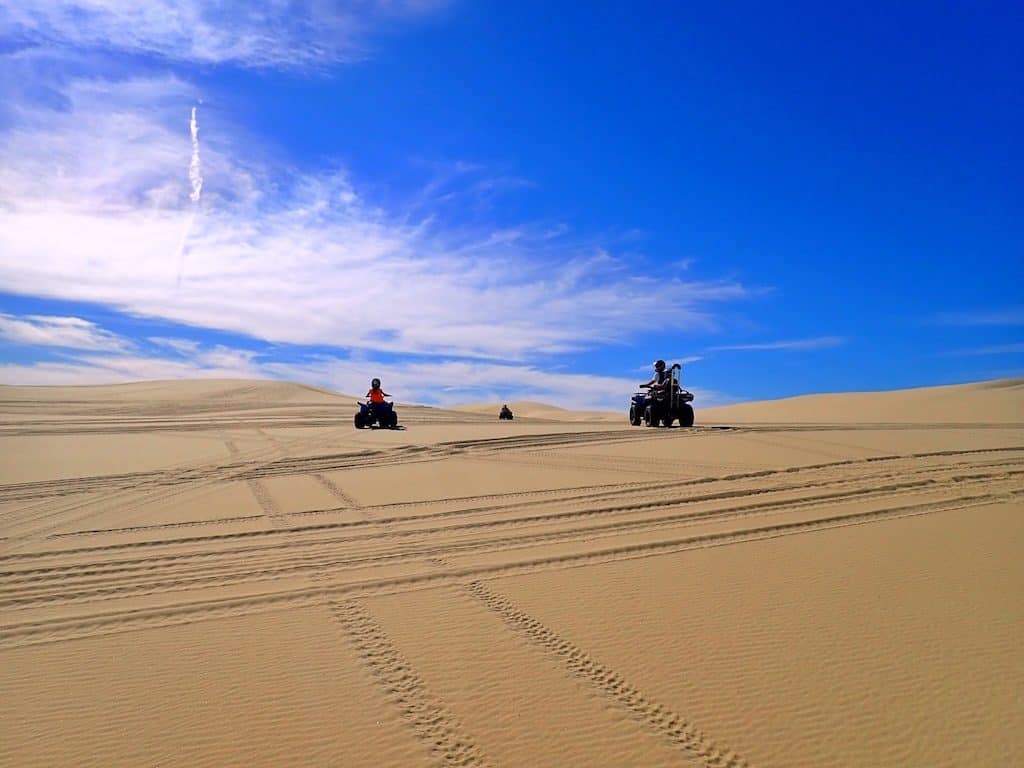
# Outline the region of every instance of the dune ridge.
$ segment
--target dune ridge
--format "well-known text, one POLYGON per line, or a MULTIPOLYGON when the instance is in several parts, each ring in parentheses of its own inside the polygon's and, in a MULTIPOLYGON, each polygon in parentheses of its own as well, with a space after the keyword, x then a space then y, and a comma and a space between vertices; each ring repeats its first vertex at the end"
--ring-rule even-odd
POLYGON ((556 421, 576 422, 593 421, 619 421, 619 412, 612 411, 590 410, 579 410, 569 409, 541 402, 520 400, 514 401, 487 403, 478 403, 449 406, 449 410, 460 412, 497 416, 503 404, 508 405, 516 418, 546 419, 556 421))
POLYGON ((708 408, 701 411, 705 420, 742 423, 988 423, 1024 424, 1024 379, 1004 379, 964 384, 885 391, 818 394, 708 408))

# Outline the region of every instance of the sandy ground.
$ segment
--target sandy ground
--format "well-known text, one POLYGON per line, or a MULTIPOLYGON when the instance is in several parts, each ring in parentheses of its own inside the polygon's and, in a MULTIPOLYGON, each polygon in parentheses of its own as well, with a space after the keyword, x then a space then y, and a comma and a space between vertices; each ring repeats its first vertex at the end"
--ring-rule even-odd
POLYGON ((508 424, 489 409, 400 408, 404 431, 353 430, 351 398, 297 385, 218 381, 69 388, 0 387, 0 766, 429 766, 1007 766, 1024 764, 1024 385, 1019 381, 873 395, 835 395, 700 411, 695 429, 655 430, 528 405, 508 424))

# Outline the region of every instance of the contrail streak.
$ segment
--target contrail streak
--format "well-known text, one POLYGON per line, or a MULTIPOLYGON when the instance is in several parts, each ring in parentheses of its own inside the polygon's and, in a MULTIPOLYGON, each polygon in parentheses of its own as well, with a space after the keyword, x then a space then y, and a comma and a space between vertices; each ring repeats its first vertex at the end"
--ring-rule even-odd
POLYGON ((199 131, 197 116, 197 108, 193 107, 191 112, 190 125, 190 130, 192 145, 192 153, 189 168, 189 178, 192 188, 190 199, 193 205, 181 238, 178 248, 178 256, 179 266, 177 278, 177 286, 180 287, 183 274, 185 251, 185 246, 196 216, 196 206, 200 199, 203 180, 201 170, 200 152, 198 135, 199 131))
POLYGON ((192 187, 190 198, 193 203, 197 203, 200 198, 203 181, 201 171, 199 145, 198 135, 199 131, 197 119, 197 108, 193 106, 191 114, 190 128, 192 143, 192 155, 189 170, 189 177, 192 187))

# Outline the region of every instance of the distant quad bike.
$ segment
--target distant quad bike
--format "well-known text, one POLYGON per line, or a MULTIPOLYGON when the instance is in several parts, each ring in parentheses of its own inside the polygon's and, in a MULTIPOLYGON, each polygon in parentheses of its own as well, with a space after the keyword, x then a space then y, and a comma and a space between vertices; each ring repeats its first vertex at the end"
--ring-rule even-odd
POLYGON ((398 416, 392 402, 372 403, 359 403, 360 410, 354 414, 354 424, 357 429, 371 428, 375 426, 381 428, 396 429, 398 425, 398 416))
POLYGON ((513 414, 511 410, 507 405, 503 405, 499 413, 499 420, 513 420, 513 414))
POLYGON ((694 398, 693 394, 681 388, 676 373, 681 367, 676 363, 669 370, 668 386, 644 392, 637 392, 632 396, 629 414, 629 419, 632 426, 638 426, 642 423, 649 427, 656 427, 660 426, 671 427, 674 421, 678 421, 680 427, 692 427, 694 423, 694 411, 690 404, 694 398))

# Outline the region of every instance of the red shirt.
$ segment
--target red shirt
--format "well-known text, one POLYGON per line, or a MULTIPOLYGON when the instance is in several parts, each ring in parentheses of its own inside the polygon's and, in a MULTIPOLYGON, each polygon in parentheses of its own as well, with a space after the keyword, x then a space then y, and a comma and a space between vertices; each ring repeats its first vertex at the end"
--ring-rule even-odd
POLYGON ((385 402, 384 394, 380 388, 376 388, 370 390, 367 395, 373 403, 381 403, 385 402))

